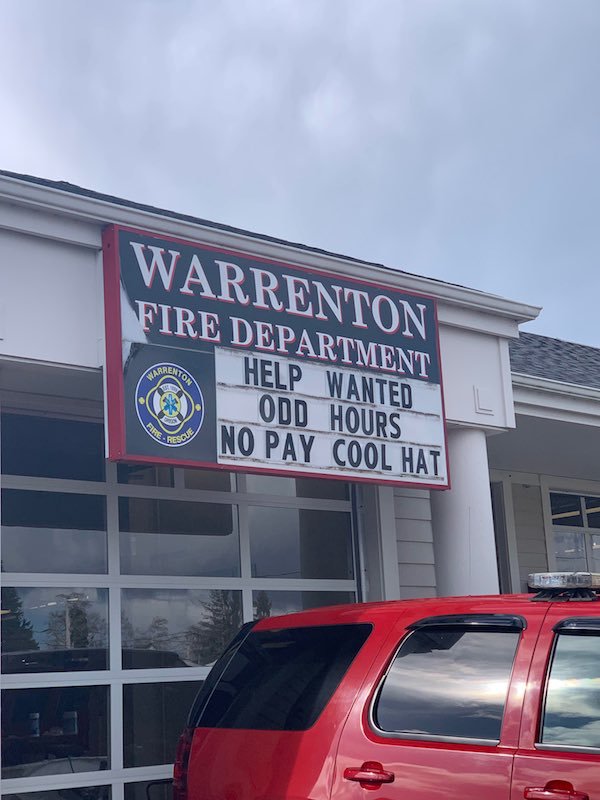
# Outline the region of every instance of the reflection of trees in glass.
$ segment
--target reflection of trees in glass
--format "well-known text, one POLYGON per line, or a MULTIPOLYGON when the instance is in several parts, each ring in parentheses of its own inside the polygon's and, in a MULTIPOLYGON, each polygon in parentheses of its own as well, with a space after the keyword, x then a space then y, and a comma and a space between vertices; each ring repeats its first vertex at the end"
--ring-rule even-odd
POLYGON ((256 592, 255 605, 255 619, 259 619, 266 618, 271 616, 272 603, 267 592, 263 590, 256 592))
POLYGON ((122 635, 122 644, 123 648, 140 649, 148 649, 160 651, 177 650, 177 640, 181 635, 172 635, 169 631, 169 623, 167 617, 155 616, 147 627, 134 627, 127 615, 122 611, 121 621, 122 635))
POLYGON ((47 636, 48 648, 53 649, 69 649, 99 647, 106 647, 106 625, 100 614, 90 610, 91 602, 86 596, 80 593, 75 592, 70 594, 57 594, 56 598, 61 604, 59 608, 51 612, 48 617, 47 636))
POLYGON ((39 650, 39 645, 33 634, 33 627, 31 622, 25 618, 22 609, 22 601, 17 590, 13 587, 2 587, 1 591, 2 625, 2 649, 6 652, 15 652, 39 650))
POLYGON ((122 646, 125 648, 133 648, 136 643, 136 636, 134 627, 124 610, 122 608, 121 613, 122 646))
POLYGON ((187 629, 186 640, 190 659, 202 664, 212 663, 218 657, 239 629, 242 621, 241 600, 239 592, 228 590, 210 590, 208 601, 201 603, 206 613, 204 619, 187 629))

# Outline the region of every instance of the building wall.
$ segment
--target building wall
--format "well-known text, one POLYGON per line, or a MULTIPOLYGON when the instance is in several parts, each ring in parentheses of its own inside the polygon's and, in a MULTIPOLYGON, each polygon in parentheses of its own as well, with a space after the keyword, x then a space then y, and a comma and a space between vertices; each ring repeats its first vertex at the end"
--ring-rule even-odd
POLYGON ((433 542, 433 531, 430 498, 429 492, 410 489, 396 488, 394 492, 394 509, 400 585, 400 597, 404 599, 436 596, 436 584, 433 542))
POLYGON ((548 562, 544 524, 541 489, 539 485, 512 484, 512 495, 519 570, 522 591, 527 591, 527 577, 530 572, 548 571, 548 562))
POLYGON ((5 356, 96 368, 103 364, 103 312, 101 267, 97 250, 8 231, 0 231, 0 353, 5 356))

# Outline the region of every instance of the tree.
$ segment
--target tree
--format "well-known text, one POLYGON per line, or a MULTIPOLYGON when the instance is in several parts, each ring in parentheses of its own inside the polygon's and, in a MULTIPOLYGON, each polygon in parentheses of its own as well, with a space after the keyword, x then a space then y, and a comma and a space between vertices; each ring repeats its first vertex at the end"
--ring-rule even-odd
POLYGON ((170 637, 169 632, 169 624, 167 619, 159 616, 154 616, 143 637, 147 639, 146 647, 156 650, 165 650, 169 649, 167 645, 170 637))
POLYGON ((1 592, 2 622, 2 649, 6 652, 23 652, 39 650, 39 645, 34 636, 32 623, 24 617, 22 606, 22 601, 16 588, 12 587, 2 587, 1 592))

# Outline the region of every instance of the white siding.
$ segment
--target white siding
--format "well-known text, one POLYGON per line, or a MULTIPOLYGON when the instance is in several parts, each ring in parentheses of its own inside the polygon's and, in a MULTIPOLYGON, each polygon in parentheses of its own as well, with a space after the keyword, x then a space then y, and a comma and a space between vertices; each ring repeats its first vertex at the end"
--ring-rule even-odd
POLYGON ((394 507, 400 583, 400 595, 402 599, 436 596, 436 585, 430 498, 429 491, 396 488, 394 492, 394 507))
POLYGON ((539 571, 548 571, 548 564, 540 486, 513 484, 512 489, 519 569, 521 581, 521 589, 527 592, 527 577, 529 573, 539 571))

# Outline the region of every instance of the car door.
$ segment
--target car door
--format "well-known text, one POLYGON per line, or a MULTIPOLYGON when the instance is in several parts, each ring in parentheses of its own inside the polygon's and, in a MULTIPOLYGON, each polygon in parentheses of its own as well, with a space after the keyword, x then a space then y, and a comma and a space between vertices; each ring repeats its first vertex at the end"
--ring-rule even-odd
POLYGON ((586 796, 593 800, 600 800, 600 602, 583 602, 557 603, 548 613, 535 651, 525 699, 520 745, 515 758, 511 800, 585 800, 586 796))
POLYGON ((517 747, 524 684, 544 610, 528 601, 514 600, 508 613, 492 614, 476 608, 419 620, 418 605, 411 618, 404 617, 389 639, 389 647, 373 668, 351 711, 340 739, 332 795, 333 800, 434 800, 467 800, 482 797, 486 800, 508 800, 514 753, 517 747))

